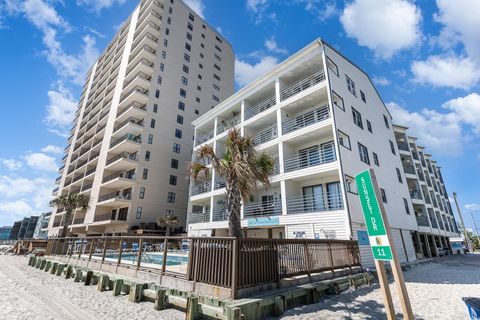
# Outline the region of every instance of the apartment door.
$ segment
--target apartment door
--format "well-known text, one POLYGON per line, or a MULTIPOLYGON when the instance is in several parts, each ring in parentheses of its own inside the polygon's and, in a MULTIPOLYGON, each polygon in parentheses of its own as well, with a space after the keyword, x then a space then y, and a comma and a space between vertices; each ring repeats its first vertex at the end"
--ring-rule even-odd
POLYGON ((313 146, 311 147, 299 150, 299 167, 301 168, 310 167, 316 165, 320 163, 319 148, 318 146, 313 146))
POLYGON ((308 186, 303 188, 304 204, 304 208, 305 212, 325 211, 325 208, 323 194, 323 187, 320 183, 320 185, 308 186))
POLYGON ((328 206, 329 210, 338 210, 342 208, 342 203, 341 194, 340 183, 338 182, 333 182, 331 183, 327 183, 326 188, 327 186, 327 194, 328 206))
POLYGON ((322 163, 331 162, 335 160, 335 154, 334 145, 333 141, 329 141, 331 142, 324 143, 320 145, 321 150, 322 162, 322 163))

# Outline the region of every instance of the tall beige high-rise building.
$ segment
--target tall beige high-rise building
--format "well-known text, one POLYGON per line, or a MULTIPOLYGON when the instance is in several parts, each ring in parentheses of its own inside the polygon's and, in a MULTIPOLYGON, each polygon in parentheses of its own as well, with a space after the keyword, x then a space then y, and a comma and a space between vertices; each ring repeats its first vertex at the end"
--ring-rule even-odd
MULTIPOLYGON (((234 90, 234 55, 230 44, 217 32, 180 0, 142 0, 89 71, 84 86, 57 180, 58 187, 53 192, 54 196, 79 193, 89 194, 91 200, 87 212, 75 211, 69 233, 81 235, 90 234, 117 234, 145 228, 163 215, 176 215, 184 225, 187 210, 188 192, 187 166, 191 158, 194 131, 191 122, 231 95, 234 90)), ((63 208, 55 207, 49 225, 49 236, 59 235, 65 212, 63 208)))

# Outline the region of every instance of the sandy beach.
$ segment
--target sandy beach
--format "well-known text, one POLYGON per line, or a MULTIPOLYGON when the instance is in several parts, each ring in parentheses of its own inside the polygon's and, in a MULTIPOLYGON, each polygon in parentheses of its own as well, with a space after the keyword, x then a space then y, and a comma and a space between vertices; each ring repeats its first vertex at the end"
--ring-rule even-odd
MULTIPOLYGON (((461 297, 480 297, 480 254, 462 256, 452 256, 440 258, 438 263, 418 266, 404 273, 410 298, 416 319, 444 319, 448 320, 469 319, 466 306, 461 297)), ((368 319, 386 319, 380 290, 377 283, 371 287, 367 287, 348 292, 316 304, 288 310, 281 319, 368 319)), ((390 288, 392 293, 398 318, 402 318, 400 306, 395 287, 391 283, 390 288)))
POLYGON ((66 280, 62 277, 56 277, 42 271, 27 266, 28 259, 24 257, 0 256, 0 319, 17 320, 23 319, 34 320, 74 320, 107 319, 118 320, 123 319, 127 320, 146 319, 167 319, 172 320, 185 319, 185 313, 171 309, 160 311, 153 310, 153 303, 148 302, 136 303, 129 302, 127 296, 112 297, 112 292, 98 292, 95 286, 85 286, 81 283, 66 280))

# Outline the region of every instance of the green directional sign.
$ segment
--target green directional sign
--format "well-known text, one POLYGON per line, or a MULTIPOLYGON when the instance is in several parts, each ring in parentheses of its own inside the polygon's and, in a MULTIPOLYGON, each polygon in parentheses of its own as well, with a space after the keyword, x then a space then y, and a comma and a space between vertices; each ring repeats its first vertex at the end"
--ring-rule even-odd
POLYGON ((369 169, 355 176, 359 198, 361 203, 362 209, 366 224, 370 243, 373 253, 374 258, 378 260, 392 260, 393 256, 379 204, 375 191, 369 169))

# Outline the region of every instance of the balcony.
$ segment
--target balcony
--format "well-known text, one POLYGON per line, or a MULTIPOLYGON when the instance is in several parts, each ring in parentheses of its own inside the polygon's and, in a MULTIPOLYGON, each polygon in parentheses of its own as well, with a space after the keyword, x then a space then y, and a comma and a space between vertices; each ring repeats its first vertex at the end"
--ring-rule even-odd
POLYGON ((132 185, 135 181, 135 174, 133 170, 126 172, 117 172, 103 178, 102 181, 102 187, 104 187, 114 189, 119 189, 127 187, 132 185))
POLYGON ((138 165, 138 158, 137 153, 133 153, 123 152, 107 160, 106 163, 105 169, 106 169, 114 171, 125 171, 133 169, 138 165))
POLYGON ((212 220, 215 221, 226 221, 228 218, 227 211, 226 213, 226 208, 222 206, 217 206, 219 207, 214 207, 214 209, 212 215, 212 220))
POLYGON ((407 151, 408 153, 409 149, 408 143, 400 141, 398 141, 397 144, 399 149, 405 151, 407 151))
POLYGON ((146 105, 135 102, 134 102, 121 110, 117 112, 117 121, 124 121, 129 118, 144 118, 144 117, 146 113, 146 105))
POLYGON ((270 128, 265 130, 257 134, 253 137, 253 142, 255 146, 257 146, 272 140, 278 137, 277 127, 272 127, 270 128))
POLYGON ((410 165, 403 165, 404 169, 404 171, 405 173, 415 175, 415 170, 414 166, 410 165))
POLYGON ((148 60, 149 59, 142 58, 134 65, 127 71, 127 75, 126 79, 128 79, 130 75, 135 75, 141 72, 145 74, 152 75, 154 71, 154 63, 148 60))
POLYGON ((95 215, 94 218, 93 222, 102 222, 114 220, 113 214, 111 213, 105 213, 107 214, 95 215))
POLYGON ((259 102, 248 108, 245 112, 245 120, 246 120, 266 110, 267 110, 276 104, 276 100, 275 95, 273 95, 266 98, 266 99, 259 102))
POLYGON ((323 69, 311 75, 296 82, 281 90, 280 96, 280 100, 283 101, 321 82, 325 79, 325 75, 323 69))
POLYGON ((97 204, 98 206, 115 207, 123 205, 129 205, 131 200, 131 193, 123 194, 122 194, 118 191, 99 196, 97 204))
POLYGON ((149 92, 148 90, 143 88, 139 86, 136 86, 124 95, 122 96, 120 105, 129 105, 134 101, 138 102, 142 104, 146 104, 149 100, 148 94, 149 92))
POLYGON ((417 225, 421 227, 430 227, 429 220, 428 216, 421 214, 416 216, 417 225))
POLYGON ((122 137, 110 143, 110 151, 113 153, 118 153, 125 152, 132 153, 138 150, 141 146, 141 135, 134 135, 130 133, 126 134, 122 137))
POLYGON ((211 184, 210 180, 205 182, 203 182, 192 185, 191 194, 192 196, 195 195, 212 191, 211 184))
POLYGON ((84 184, 81 189, 81 192, 90 190, 92 188, 93 184, 94 183, 86 183, 88 184, 84 184))
POLYGON ((293 119, 282 122, 282 130, 283 134, 287 134, 310 125, 320 122, 329 118, 329 113, 328 106, 323 106, 312 110, 298 116, 293 119))
POLYGON ((219 122, 217 126, 217 135, 229 129, 234 127, 241 122, 241 117, 239 113, 232 118, 228 120, 221 120, 221 122, 219 118, 219 122))
POLYGON ((192 212, 188 214, 188 224, 195 223, 199 223, 210 222, 210 212, 209 210, 206 212, 192 212))
POLYGON ((128 133, 134 134, 135 135, 139 134, 143 131, 144 125, 144 120, 142 120, 131 117, 120 123, 114 126, 113 133, 113 135, 118 136, 122 136, 128 133))
POLYGON ((140 87, 147 88, 150 86, 151 80, 151 76, 142 72, 138 72, 133 78, 124 84, 124 88, 122 89, 126 92, 129 92, 135 88, 136 87, 140 87))
POLYGON ((326 193, 322 195, 306 195, 287 198, 287 214, 297 214, 318 212, 340 210, 344 209, 341 193, 326 193))
POLYGON ((262 201, 249 203, 244 205, 244 218, 257 217, 267 216, 282 215, 282 205, 280 201, 269 200, 271 201, 262 201))
POLYGON ((214 132, 213 130, 209 132, 209 133, 197 136, 196 140, 196 144, 197 146, 213 138, 214 136, 214 132))
POLYGON ((215 180, 214 184, 214 188, 215 190, 219 189, 227 187, 226 186, 226 178, 224 177, 216 177, 215 180))
POLYGON ((314 146, 307 149, 298 150, 299 154, 297 155, 284 158, 284 172, 290 172, 303 169, 320 165, 336 161, 335 148, 333 141, 321 145, 319 149, 318 146, 314 146))
POLYGON ((80 217, 82 218, 75 218, 72 223, 72 225, 77 225, 82 224, 84 223, 85 217, 80 217))

